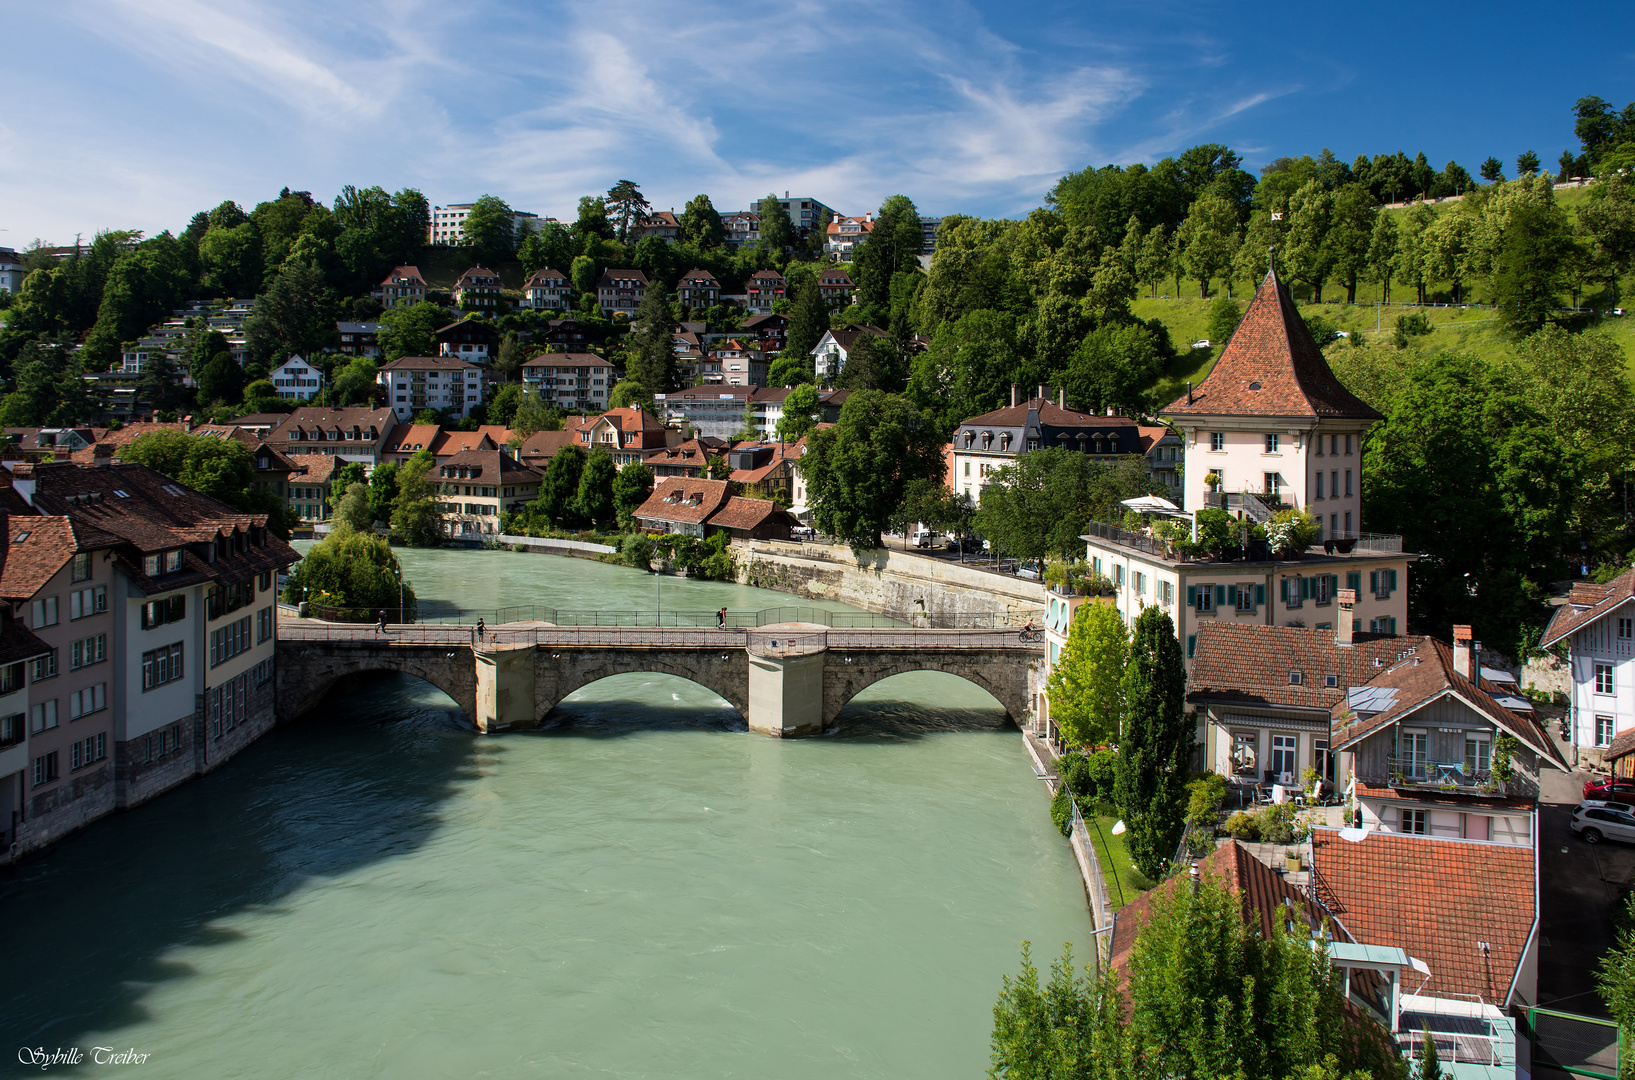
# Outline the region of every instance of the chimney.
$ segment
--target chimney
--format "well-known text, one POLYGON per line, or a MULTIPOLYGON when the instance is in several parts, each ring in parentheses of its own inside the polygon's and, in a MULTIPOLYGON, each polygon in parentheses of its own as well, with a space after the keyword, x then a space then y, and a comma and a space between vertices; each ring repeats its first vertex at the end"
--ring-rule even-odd
POLYGON ((1048 399, 1050 395, 1048 386, 1044 384, 1039 384, 1037 388, 1037 392, 1036 396, 1041 399, 1048 399))
POLYGON ((33 465, 29 463, 17 463, 11 467, 12 477, 12 486, 27 503, 32 506, 36 484, 33 465))
POLYGON ((1352 589, 1339 589, 1336 594, 1336 599, 1339 610, 1336 619, 1336 635, 1335 642, 1337 647, 1348 648, 1353 646, 1353 621, 1352 614, 1358 593, 1352 589))
POLYGON ((1115 411, 1113 406, 1110 405, 1106 407, 1106 416, 1110 417, 1115 416, 1115 411))
POLYGON ((1479 645, 1473 639, 1472 627, 1468 625, 1454 625, 1453 630, 1453 666, 1456 671, 1468 679, 1475 681, 1478 676, 1476 654, 1479 645))
POLYGON ((114 447, 105 443, 100 443, 92 446, 93 464, 105 467, 111 467, 114 455, 114 447))
POLYGON ((1189 380, 1186 384, 1187 389, 1186 393, 1187 397, 1187 402, 1189 405, 1193 404, 1193 394, 1192 385, 1189 380))
POLYGON ((1065 388, 1059 386, 1057 391, 1058 407, 1065 411, 1066 410, 1065 397, 1065 388))
POLYGON ((1012 383, 1011 388, 1010 403, 1012 407, 1016 406, 1019 402, 1018 399, 1019 389, 1016 383, 1012 383))

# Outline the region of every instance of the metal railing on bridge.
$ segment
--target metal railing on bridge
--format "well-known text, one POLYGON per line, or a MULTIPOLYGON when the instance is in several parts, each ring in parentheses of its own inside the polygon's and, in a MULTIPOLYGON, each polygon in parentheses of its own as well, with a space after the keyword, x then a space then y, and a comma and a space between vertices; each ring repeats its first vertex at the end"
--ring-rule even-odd
MULTIPOLYGON (((563 626, 710 628, 719 626, 719 609, 567 610, 540 604, 510 605, 494 609, 469 609, 422 599, 418 625, 473 625, 479 617, 488 625, 529 622, 563 626)), ((890 628, 907 626, 936 629, 999 629, 1022 624, 1007 614, 983 613, 931 612, 880 613, 829 609, 800 605, 786 605, 754 610, 727 609, 724 625, 730 628, 756 628, 785 623, 809 623, 836 629, 890 628)), ((295 609, 281 604, 281 618, 293 617, 295 609)), ((309 608, 309 613, 322 619, 325 609, 309 608)), ((388 622, 393 622, 394 609, 387 608, 388 622)), ((363 619, 342 619, 338 622, 363 622, 363 619)))
MULTIPOLYGON (((773 630, 703 627, 483 626, 479 643, 486 647, 609 647, 746 648, 758 655, 799 655, 825 651, 933 648, 940 649, 1013 649, 1037 652, 1041 648, 1031 637, 1015 629, 948 630, 901 627, 830 630, 797 630, 787 634, 773 630)), ((387 645, 471 646, 479 644, 477 624, 436 624, 388 625, 384 632, 374 626, 317 623, 306 620, 279 623, 278 638, 283 642, 377 643, 387 645)))

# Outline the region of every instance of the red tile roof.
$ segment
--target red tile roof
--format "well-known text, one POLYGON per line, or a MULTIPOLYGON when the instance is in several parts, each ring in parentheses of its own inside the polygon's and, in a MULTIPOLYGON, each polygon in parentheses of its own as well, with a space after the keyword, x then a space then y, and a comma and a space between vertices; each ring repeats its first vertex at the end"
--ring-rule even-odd
POLYGON ((297 482, 305 484, 327 484, 338 466, 342 466, 349 463, 335 455, 315 454, 292 454, 285 455, 300 471, 293 479, 297 482))
POLYGON ((454 355, 440 355, 436 356, 405 356, 380 366, 380 371, 399 370, 451 370, 466 371, 480 368, 475 364, 454 355))
POLYGON ((383 451, 389 453, 413 453, 423 450, 431 450, 436 444, 442 428, 436 424, 399 424, 393 428, 385 440, 383 451))
POLYGON ((771 501, 737 496, 731 496, 721 508, 706 521, 709 526, 732 530, 751 531, 780 516, 788 518, 787 524, 794 525, 799 523, 771 501))
POLYGON ((1199 704, 1236 703, 1251 706, 1278 706, 1330 710, 1344 705, 1348 687, 1365 685, 1382 672, 1384 664, 1394 664, 1405 647, 1399 638, 1368 634, 1354 634, 1355 644, 1349 648, 1336 645, 1334 631, 1237 623, 1220 620, 1199 620, 1192 670, 1189 675, 1187 701, 1199 704), (1302 672, 1300 685, 1290 685, 1290 671, 1302 672), (1325 676, 1336 675, 1336 686, 1327 688, 1325 676))
POLYGON ((1400 948, 1429 965, 1432 973, 1423 991, 1439 996, 1473 995, 1501 1008, 1506 1007, 1536 921, 1535 851, 1532 847, 1346 830, 1317 829, 1312 832, 1313 886, 1317 896, 1357 942, 1400 948))
POLYGON ((591 353, 562 352, 562 353, 547 352, 538 354, 523 363, 522 368, 555 368, 584 366, 611 367, 611 363, 601 356, 591 353))
POLYGON ((1297 416, 1381 420, 1381 415, 1346 389, 1334 376, 1288 292, 1273 272, 1268 272, 1235 332, 1207 377, 1188 395, 1177 399, 1162 412, 1178 416, 1297 416))
POLYGON ((438 462, 437 476, 444 477, 455 475, 449 470, 468 469, 471 479, 477 479, 486 484, 522 484, 537 483, 541 477, 539 471, 496 449, 474 449, 460 452, 438 462))
POLYGON ((576 433, 570 430, 539 431, 522 443, 518 453, 524 462, 536 468, 541 468, 549 463, 563 447, 574 444, 576 433))
POLYGON ((660 477, 647 501, 633 513, 637 520, 703 525, 731 496, 728 482, 696 478, 660 477))
POLYGON ((118 537, 65 516, 35 516, 0 518, 9 529, 0 572, 0 597, 9 600, 26 600, 35 595, 78 551, 110 549, 121 544, 118 537))
POLYGON ((1568 597, 1568 602, 1555 608, 1544 633, 1541 647, 1550 647, 1623 605, 1635 595, 1635 568, 1624 572, 1609 582, 1602 584, 1584 582, 1574 583, 1568 597))

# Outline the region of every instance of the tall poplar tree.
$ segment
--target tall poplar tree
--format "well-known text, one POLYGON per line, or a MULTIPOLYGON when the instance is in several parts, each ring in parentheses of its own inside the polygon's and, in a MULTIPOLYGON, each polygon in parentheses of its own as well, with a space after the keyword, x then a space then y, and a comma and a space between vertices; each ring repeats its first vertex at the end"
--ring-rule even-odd
POLYGON ((1160 878, 1165 862, 1173 856, 1184 829, 1184 813, 1188 797, 1186 789, 1193 750, 1195 723, 1184 711, 1185 674, 1180 646, 1171 617, 1157 607, 1149 607, 1136 619, 1124 681, 1125 710, 1119 735, 1118 762, 1115 778, 1115 800, 1128 831, 1128 844, 1137 869, 1150 878, 1160 878))
POLYGON ((1081 746, 1099 746, 1115 740, 1124 707, 1123 677, 1129 650, 1129 635, 1122 616, 1113 605, 1088 602, 1079 607, 1070 628, 1068 642, 1047 683, 1051 717, 1069 743, 1081 746))

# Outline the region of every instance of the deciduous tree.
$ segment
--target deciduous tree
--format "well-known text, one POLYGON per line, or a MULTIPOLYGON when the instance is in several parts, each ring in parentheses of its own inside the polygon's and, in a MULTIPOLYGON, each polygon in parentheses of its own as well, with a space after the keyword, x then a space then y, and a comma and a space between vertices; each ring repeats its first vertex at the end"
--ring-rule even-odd
POLYGON ((852 393, 842 408, 836 427, 818 429, 809 436, 802 464, 814 509, 813 518, 823 532, 837 536, 856 547, 879 548, 880 537, 915 479, 940 475, 944 443, 934 421, 901 397, 868 389, 852 393))
POLYGON ((629 530, 635 528, 634 513, 646 500, 654 487, 654 476, 651 468, 643 463, 632 461, 620 468, 612 484, 612 501, 617 520, 622 529, 629 530))
POLYGON ((1068 641, 1047 682, 1051 718, 1068 742, 1080 746, 1100 746, 1115 742, 1124 710, 1124 675, 1129 656, 1129 633, 1119 612, 1115 606, 1088 601, 1080 606, 1070 627, 1068 641))

